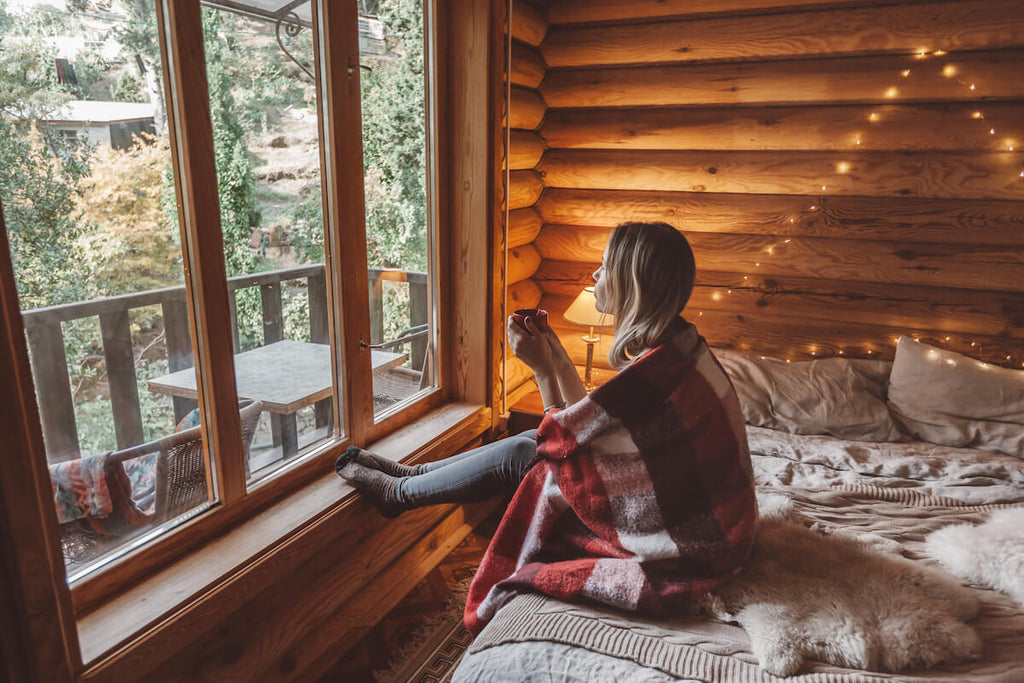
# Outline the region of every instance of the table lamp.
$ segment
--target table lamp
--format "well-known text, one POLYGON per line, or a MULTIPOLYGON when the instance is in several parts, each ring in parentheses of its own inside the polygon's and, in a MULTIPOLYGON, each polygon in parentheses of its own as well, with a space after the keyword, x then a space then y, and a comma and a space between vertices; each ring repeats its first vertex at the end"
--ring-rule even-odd
POLYGON ((580 338, 587 343, 587 357, 584 380, 584 387, 589 393, 594 387, 592 380, 592 371, 594 344, 600 340, 600 336, 595 334, 595 328, 609 326, 613 319, 611 315, 597 311, 596 302, 593 285, 584 288, 571 304, 564 314, 564 319, 570 323, 589 327, 589 334, 580 338))

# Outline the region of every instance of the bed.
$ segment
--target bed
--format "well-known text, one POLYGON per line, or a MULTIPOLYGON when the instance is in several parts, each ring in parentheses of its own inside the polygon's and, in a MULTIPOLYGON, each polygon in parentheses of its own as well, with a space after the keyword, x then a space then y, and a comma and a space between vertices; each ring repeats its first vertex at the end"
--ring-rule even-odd
MULTIPOLYGON (((927 539, 940 529, 980 525, 1005 510, 1024 512, 1024 460, 1016 451, 1024 437, 1024 373, 999 369, 993 381, 992 367, 907 340, 898 347, 895 363, 836 360, 830 367, 790 364, 716 351, 737 387, 749 424, 748 437, 760 501, 785 501, 790 519, 824 538, 833 536, 926 568, 971 593, 980 610, 968 623, 980 639, 979 658, 896 674, 827 664, 809 657, 800 661, 798 681, 1024 681, 1024 606, 1010 594, 954 577, 927 539), (967 391, 972 413, 938 416, 936 405, 955 396, 960 406, 967 391), (941 444, 920 439, 921 433, 948 445, 941 444), (864 435, 892 440, 863 440, 864 435)), ((765 648, 782 639, 750 634, 728 617, 700 614, 656 621, 588 605, 571 605, 537 594, 520 594, 502 608, 470 646, 452 681, 782 681, 764 668, 765 648)))

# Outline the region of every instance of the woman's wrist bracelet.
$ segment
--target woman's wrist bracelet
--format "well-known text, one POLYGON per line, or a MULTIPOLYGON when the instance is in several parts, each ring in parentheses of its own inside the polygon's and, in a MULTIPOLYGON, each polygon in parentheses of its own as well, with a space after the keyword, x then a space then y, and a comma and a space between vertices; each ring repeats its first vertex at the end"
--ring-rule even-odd
POLYGON ((566 404, 563 400, 559 402, 555 403, 548 406, 543 409, 543 413, 546 414, 552 410, 557 409, 564 409, 566 404))

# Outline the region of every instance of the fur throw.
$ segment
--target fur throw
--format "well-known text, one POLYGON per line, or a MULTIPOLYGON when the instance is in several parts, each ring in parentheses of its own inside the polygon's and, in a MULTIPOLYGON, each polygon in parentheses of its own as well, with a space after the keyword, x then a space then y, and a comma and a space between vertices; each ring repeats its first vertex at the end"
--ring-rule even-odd
POLYGON ((926 540, 926 548, 930 555, 938 560, 953 574, 968 581, 1004 592, 1024 606, 1024 508, 1012 508, 993 512, 988 520, 979 526, 965 524, 946 527, 930 534, 926 540))
POLYGON ((711 593, 706 606, 715 617, 739 623, 747 632, 761 667, 773 674, 785 677, 799 672, 805 657, 849 668, 894 672, 975 658, 981 651, 979 636, 965 621, 975 617, 980 605, 969 589, 942 573, 894 555, 884 553, 886 540, 836 534, 829 536, 799 524, 786 498, 770 494, 759 501, 762 517, 752 556, 736 578, 711 593))
POLYGON ((728 378, 692 325, 681 321, 664 342, 642 356, 588 396, 564 410, 548 412, 537 433, 537 461, 522 480, 493 537, 472 584, 466 605, 465 622, 471 632, 478 633, 495 612, 519 591, 540 592, 568 602, 594 602, 641 614, 677 614, 695 607, 707 592, 729 579, 747 557, 753 542, 757 514, 752 473, 741 408, 728 378))

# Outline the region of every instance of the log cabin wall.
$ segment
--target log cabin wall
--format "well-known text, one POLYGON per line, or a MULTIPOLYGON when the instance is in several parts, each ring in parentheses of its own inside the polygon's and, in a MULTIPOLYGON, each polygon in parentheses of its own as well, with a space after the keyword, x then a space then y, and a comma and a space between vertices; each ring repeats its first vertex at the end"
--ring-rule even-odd
MULTIPOLYGON (((544 186, 536 169, 546 148, 538 132, 548 107, 538 89, 545 75, 546 66, 538 49, 547 33, 548 25, 541 9, 526 0, 513 0, 510 25, 511 35, 510 88, 508 114, 509 140, 509 205, 507 243, 506 307, 508 311, 539 306, 542 295, 540 287, 532 278, 541 262, 541 256, 534 242, 542 227, 542 218, 535 208, 544 186)), ((531 389, 528 385, 533 376, 529 368, 509 354, 505 368, 505 379, 508 404, 514 403, 517 397, 531 389)))
MULTIPOLYGON (((984 0, 892 2, 857 0, 552 0, 543 7, 550 27, 539 49, 547 70, 539 90, 548 108, 539 130, 547 150, 534 169, 516 171, 535 193, 538 177, 544 192, 534 207, 544 224, 532 244, 542 260, 533 276, 557 330, 580 362, 585 355, 578 330, 559 317, 597 266, 611 227, 625 220, 665 220, 684 230, 697 256, 698 283, 686 313, 712 344, 797 360, 825 356, 893 358, 895 337, 904 334, 1009 367, 1024 366, 1024 155, 1016 146, 1024 144, 1024 4, 1016 0, 984 0)), ((605 363, 606 347, 594 359, 605 363)))

